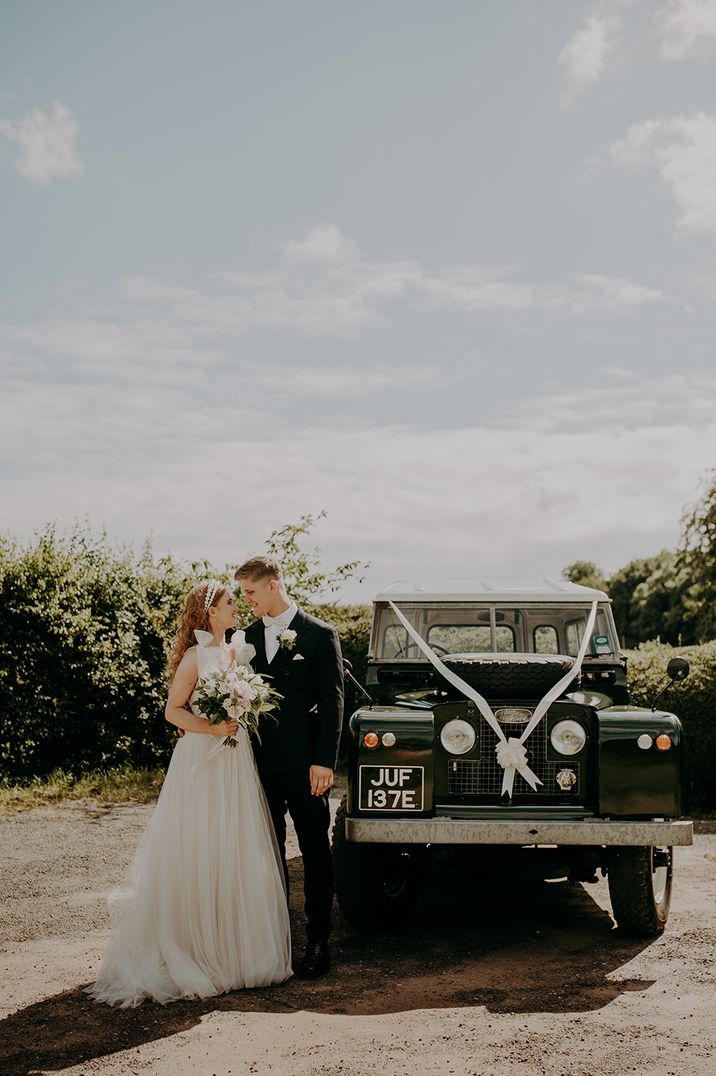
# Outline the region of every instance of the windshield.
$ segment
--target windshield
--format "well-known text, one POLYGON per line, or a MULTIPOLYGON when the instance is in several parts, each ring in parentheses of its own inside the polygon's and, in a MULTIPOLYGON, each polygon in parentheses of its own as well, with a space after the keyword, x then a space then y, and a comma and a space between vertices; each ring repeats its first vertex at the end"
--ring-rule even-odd
MULTIPOLYGON (((521 607, 507 604, 476 605, 471 603, 419 604, 401 603, 401 611, 408 621, 438 654, 503 652, 578 655, 591 606, 587 604, 526 605, 521 607)), ((426 660, 387 604, 376 606, 373 629, 372 652, 378 660, 426 660)), ((603 602, 599 607, 587 657, 613 657, 619 651, 610 608, 603 602)))

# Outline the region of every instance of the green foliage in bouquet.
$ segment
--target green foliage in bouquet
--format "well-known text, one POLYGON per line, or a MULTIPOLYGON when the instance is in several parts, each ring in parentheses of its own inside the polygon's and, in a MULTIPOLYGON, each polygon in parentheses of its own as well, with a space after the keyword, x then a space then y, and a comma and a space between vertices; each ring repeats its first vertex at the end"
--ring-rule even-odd
MULTIPOLYGON (((230 718, 234 719, 261 743, 260 724, 268 717, 276 718, 273 712, 283 697, 259 675, 247 667, 233 664, 226 668, 213 671, 198 679, 194 703, 197 709, 213 724, 221 724, 230 718)), ((237 747, 237 740, 230 735, 223 740, 224 746, 237 747)))

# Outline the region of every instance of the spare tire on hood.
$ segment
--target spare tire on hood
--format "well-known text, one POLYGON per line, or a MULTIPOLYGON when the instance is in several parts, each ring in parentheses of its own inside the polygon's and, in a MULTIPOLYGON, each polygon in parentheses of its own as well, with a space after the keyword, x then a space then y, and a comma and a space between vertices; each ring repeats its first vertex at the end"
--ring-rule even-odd
MULTIPOLYGON (((443 663, 487 699, 494 698, 501 700, 533 700, 542 698, 574 665, 575 659, 565 655, 500 652, 496 653, 471 653, 449 654, 441 658, 443 663)), ((445 685, 451 697, 462 697, 457 688, 445 681, 445 685)), ((567 690, 574 690, 578 683, 576 677, 567 690)))

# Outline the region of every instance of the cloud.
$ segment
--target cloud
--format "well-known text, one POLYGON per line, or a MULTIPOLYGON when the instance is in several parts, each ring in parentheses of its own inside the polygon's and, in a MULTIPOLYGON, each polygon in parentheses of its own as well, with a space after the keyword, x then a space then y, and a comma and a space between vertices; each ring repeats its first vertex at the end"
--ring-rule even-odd
MULTIPOLYGON (((364 257, 355 242, 335 225, 318 225, 302 239, 282 246, 283 261, 274 271, 258 275, 225 273, 215 279, 223 285, 233 313, 257 324, 290 326, 315 335, 355 330, 380 325, 388 316, 388 303, 407 302, 419 310, 457 308, 476 313, 496 313, 534 310, 559 311, 580 314, 596 311, 626 311, 642 305, 666 301, 664 293, 624 279, 594 274, 575 277, 571 280, 545 284, 516 279, 511 266, 472 264, 431 267, 416 261, 372 261, 364 257)), ((184 311, 194 309, 195 303, 181 291, 177 296, 184 311)), ((156 287, 148 282, 150 293, 156 287)))
POLYGON ((152 531, 157 548, 188 559, 206 557, 220 565, 259 549, 270 530, 309 511, 329 510, 319 536, 326 565, 355 557, 373 561, 367 587, 350 589, 346 596, 363 597, 395 577, 452 574, 553 575, 573 559, 593 559, 607 570, 676 543, 682 506, 697 495, 705 461, 712 459, 716 435, 716 375, 640 379, 606 389, 544 395, 496 414, 491 424, 446 428, 331 420, 325 409, 301 429, 273 427, 253 421, 251 404, 224 394, 126 386, 109 394, 97 386, 14 383, 4 395, 8 423, 0 430, 0 450, 7 461, 21 444, 21 460, 0 479, 5 527, 27 534, 50 517, 65 525, 84 515, 138 546, 152 531))
POLYGON ((700 55, 704 57, 713 56, 716 51, 716 0, 661 0, 657 3, 640 0, 600 0, 561 50, 558 60, 566 86, 573 98, 600 82, 607 70, 625 33, 635 35, 629 43, 629 54, 632 61, 641 48, 653 49, 653 35, 644 33, 644 20, 647 14, 660 46, 660 58, 667 61, 677 61, 700 55), (638 10, 636 22, 625 22, 625 15, 632 10, 638 10))
POLYGON ((246 372, 254 387, 287 397, 331 398, 357 397, 400 387, 408 384, 414 389, 439 385, 444 376, 437 367, 418 367, 399 364, 398 365, 356 369, 276 365, 269 370, 261 369, 246 372))
POLYGON ((580 303, 579 293, 575 294, 571 309, 576 313, 593 310, 617 311, 634 309, 639 306, 663 302, 667 299, 663 292, 633 282, 627 279, 597 274, 589 274, 580 277, 585 289, 580 303))
POLYGON ((16 170, 32 184, 46 185, 55 179, 65 179, 84 170, 75 144, 79 133, 77 121, 69 109, 60 102, 54 102, 49 113, 37 108, 16 122, 0 117, 0 133, 19 146, 20 154, 15 164, 16 170))
POLYGON ((431 296, 438 305, 457 306, 469 311, 562 311, 577 315, 598 311, 626 311, 636 307, 666 301, 666 297, 661 291, 637 284, 625 279, 596 274, 580 275, 569 283, 538 285, 516 282, 509 279, 509 270, 499 270, 466 266, 446 270, 439 276, 425 277, 414 282, 415 289, 431 296), (501 272, 504 279, 497 278, 501 272))
POLYGON ((602 373, 617 380, 626 381, 631 381, 636 378, 636 374, 632 371, 620 367, 612 366, 602 367, 602 373))
POLYGON ((620 20, 615 11, 603 11, 587 15, 583 23, 563 48, 559 56, 559 62, 568 86, 575 93, 582 92, 600 80, 616 43, 620 20))
MULTIPOLYGON (((530 399, 528 403, 516 404, 510 419, 521 426, 527 418, 531 426, 546 432, 568 431, 574 426, 581 426, 584 421, 583 405, 588 401, 589 422, 604 431, 612 431, 616 428, 629 423, 641 430, 664 426, 677 427, 684 422, 702 426, 716 426, 713 409, 716 398, 716 374, 703 375, 674 375, 657 378, 648 386, 640 379, 629 375, 628 383, 580 391, 560 392, 530 399)), ((710 459, 712 452, 703 458, 710 459)))
POLYGON ((334 224, 317 224, 303 240, 286 242, 282 247, 286 261, 306 264, 341 262, 353 257, 356 249, 354 243, 334 224))
MULTIPOLYGON (((311 261, 279 251, 274 265, 260 273, 218 273, 194 284, 163 276, 127 278, 98 304, 33 325, 0 324, 0 359, 4 406, 0 450, 6 466, 0 480, 3 527, 23 536, 52 517, 67 525, 85 516, 123 540, 140 543, 152 532, 158 547, 185 558, 208 557, 220 564, 260 548, 269 531, 307 511, 330 511, 321 538, 326 564, 356 557, 373 560, 376 586, 397 575, 433 573, 448 561, 463 573, 555 570, 582 555, 590 560, 597 537, 618 561, 666 539, 682 505, 699 478, 695 461, 708 458, 716 392, 712 383, 619 381, 596 393, 554 394, 499 412, 489 407, 490 424, 464 426, 465 400, 485 398, 482 370, 469 361, 452 367, 437 346, 434 358, 390 361, 392 337, 377 332, 390 320, 461 316, 478 319, 507 314, 511 330, 523 313, 563 318, 595 312, 606 317, 668 300, 661 291, 626 279, 593 273, 545 283, 501 265, 430 266, 417 261, 370 260, 335 226, 326 258, 311 261), (339 341, 349 333, 372 335, 350 349, 339 341)), ((505 363, 505 377, 514 377, 519 364, 505 363)), ((313 228, 296 245, 312 245, 313 228)), ((516 382, 514 398, 528 390, 516 382)))
POLYGON ((664 9, 656 16, 657 30, 662 40, 662 57, 667 60, 681 60, 700 53, 713 53, 716 48, 716 2, 712 0, 669 0, 664 9))
POLYGON ((668 119, 649 120, 632 125, 623 138, 612 145, 609 152, 614 162, 621 166, 651 165, 655 167, 669 188, 679 207, 679 225, 689 233, 706 232, 716 235, 716 115, 700 112, 668 119))
MULTIPOLYGON (((31 363, 38 371, 57 366, 77 374, 90 375, 121 382, 130 379, 158 385, 172 378, 187 382, 200 378, 205 370, 237 365, 237 356, 250 355, 253 340, 273 334, 288 334, 309 340, 322 337, 357 338, 407 314, 412 318, 457 310, 474 315, 520 314, 530 312, 565 314, 577 317, 591 313, 626 314, 636 308, 669 302, 663 291, 620 277, 589 273, 549 284, 518 279, 510 266, 466 265, 431 268, 418 262, 371 261, 363 257, 351 239, 334 227, 334 256, 328 264, 280 260, 274 268, 262 273, 218 273, 193 286, 169 278, 137 277, 127 278, 92 311, 62 316, 29 327, 0 322, 0 369, 9 373, 31 363)), ((294 380, 306 395, 311 384, 319 396, 338 383, 324 368, 319 376, 306 372, 294 380)), ((382 387, 384 374, 371 373, 362 385, 342 372, 340 395, 382 387)), ((305 239, 310 247, 312 230, 305 239)))

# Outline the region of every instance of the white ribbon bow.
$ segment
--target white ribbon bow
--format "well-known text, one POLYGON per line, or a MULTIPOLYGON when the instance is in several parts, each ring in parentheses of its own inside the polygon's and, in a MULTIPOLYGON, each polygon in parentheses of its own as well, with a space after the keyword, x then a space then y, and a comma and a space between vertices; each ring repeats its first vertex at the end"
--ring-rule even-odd
POLYGON ((498 762, 505 770, 510 769, 521 771, 527 768, 527 751, 518 738, 511 737, 504 741, 499 741, 496 747, 496 754, 498 762))
POLYGON ((443 677, 474 703, 497 737, 496 756, 498 762, 503 768, 502 796, 505 792, 512 798, 515 773, 518 772, 534 791, 542 782, 527 765, 527 752, 523 745, 555 699, 559 698, 569 684, 579 673, 592 633, 597 613, 597 599, 592 604, 579 652, 573 666, 547 693, 538 705, 519 739, 506 737, 487 700, 469 684, 445 665, 407 620, 393 602, 389 602, 391 608, 414 642, 443 677))
POLYGON ((199 629, 194 629, 194 635, 199 646, 206 647, 212 645, 214 641, 214 635, 210 632, 199 629))

